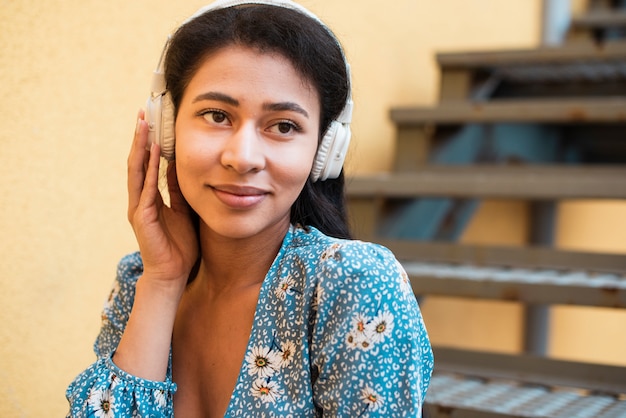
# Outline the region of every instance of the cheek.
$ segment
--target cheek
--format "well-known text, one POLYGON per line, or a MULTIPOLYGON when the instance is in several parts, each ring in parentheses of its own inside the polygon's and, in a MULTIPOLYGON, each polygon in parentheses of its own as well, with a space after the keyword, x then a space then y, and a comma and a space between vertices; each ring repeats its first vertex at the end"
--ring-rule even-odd
POLYGON ((280 157, 274 160, 275 173, 280 172, 280 176, 288 183, 295 185, 303 186, 310 174, 317 149, 312 147, 300 147, 290 150, 283 150, 275 155, 280 157))
POLYGON ((199 146, 200 142, 194 140, 188 136, 182 137, 177 137, 176 142, 175 151, 176 167, 179 187, 184 197, 189 197, 188 192, 192 190, 192 187, 205 177, 207 168, 215 158, 213 153, 208 146, 199 146))

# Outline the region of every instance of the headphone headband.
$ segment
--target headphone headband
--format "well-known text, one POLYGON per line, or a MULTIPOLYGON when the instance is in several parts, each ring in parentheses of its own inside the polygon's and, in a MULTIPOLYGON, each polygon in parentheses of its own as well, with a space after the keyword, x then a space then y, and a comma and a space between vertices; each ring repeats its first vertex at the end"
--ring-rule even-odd
MULTIPOLYGON (((351 123, 352 119, 353 102, 352 97, 352 84, 350 67, 340 42, 336 38, 332 31, 328 28, 320 18, 304 7, 290 0, 217 0, 212 3, 201 8, 183 22, 181 26, 210 11, 245 5, 267 5, 286 8, 299 12, 318 22, 329 34, 336 42, 345 60, 349 88, 347 101, 341 113, 336 120, 342 123, 347 124, 351 123)), ((151 90, 153 94, 159 95, 163 93, 166 89, 164 77, 164 60, 170 41, 171 36, 169 36, 162 51, 155 73, 159 77, 154 77, 151 90)))

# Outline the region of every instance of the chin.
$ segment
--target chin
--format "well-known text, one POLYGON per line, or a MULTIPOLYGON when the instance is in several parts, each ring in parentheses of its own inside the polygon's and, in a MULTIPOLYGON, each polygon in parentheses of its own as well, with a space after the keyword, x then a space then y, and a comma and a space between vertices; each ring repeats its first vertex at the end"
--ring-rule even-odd
POLYGON ((268 217, 259 217, 256 219, 233 219, 233 217, 219 219, 213 218, 206 222, 203 218, 203 223, 210 233, 228 239, 239 240, 251 238, 266 234, 284 233, 289 226, 289 216, 268 223, 268 217))

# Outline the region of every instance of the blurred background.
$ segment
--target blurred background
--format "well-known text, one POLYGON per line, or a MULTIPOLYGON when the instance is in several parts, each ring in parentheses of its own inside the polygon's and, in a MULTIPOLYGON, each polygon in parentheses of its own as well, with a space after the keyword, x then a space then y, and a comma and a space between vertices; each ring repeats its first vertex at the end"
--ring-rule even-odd
MULTIPOLYGON (((150 0, 96 2, 92 0, 0 0, 0 196, 0 279, 0 417, 62 416, 68 411, 63 392, 73 378, 95 360, 91 347, 99 329, 101 308, 113 280, 118 259, 138 247, 126 219, 126 159, 138 111, 148 96, 150 79, 167 35, 205 2, 150 0)), ((392 106, 433 106, 439 98, 440 76, 435 54, 442 52, 534 48, 547 41, 543 0, 445 0, 395 0, 385 3, 368 0, 301 0, 302 4, 318 14, 341 38, 353 71, 355 109, 352 143, 346 169, 350 177, 391 171, 395 149, 395 127, 388 114, 392 106)), ((504 301, 465 301, 434 296, 421 304, 433 343, 514 353, 522 350, 521 332, 522 310, 518 304, 504 301)), ((607 308, 557 307, 551 311, 548 354, 558 358, 626 365, 626 314, 607 308)), ((626 255, 626 202, 608 199, 598 200, 569 200, 558 205, 554 242, 556 248, 626 255)), ((481 200, 458 240, 465 243, 515 246, 527 243, 527 203, 508 199, 481 200)), ((574 14, 585 9, 585 0, 572 0, 561 13, 574 14)))

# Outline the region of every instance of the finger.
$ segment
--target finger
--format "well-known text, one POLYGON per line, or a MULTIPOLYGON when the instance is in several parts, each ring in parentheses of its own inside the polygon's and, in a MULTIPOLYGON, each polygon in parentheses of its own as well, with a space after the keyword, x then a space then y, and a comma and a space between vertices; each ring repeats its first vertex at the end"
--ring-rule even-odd
POLYGON ((170 162, 169 162, 167 170, 167 180, 169 192, 170 193, 172 209, 179 211, 188 209, 187 203, 182 194, 178 182, 176 164, 175 160, 170 162))
POLYGON ((137 114, 137 123, 130 152, 129 157, 134 154, 134 153, 139 147, 143 145, 143 150, 147 150, 146 144, 147 142, 147 136, 145 137, 138 135, 139 131, 139 122, 145 120, 145 113, 141 108, 137 114))
POLYGON ((142 189, 140 196, 139 205, 144 208, 148 208, 155 205, 159 195, 158 190, 158 175, 160 159, 160 147, 156 144, 153 143, 150 149, 148 165, 142 189))
POLYGON ((127 183, 129 199, 128 214, 130 220, 139 202, 145 178, 146 169, 144 165, 144 159, 148 157, 148 153, 146 150, 146 145, 148 138, 147 124, 143 119, 143 114, 140 110, 138 117, 132 146, 128 158, 128 174, 127 183))

